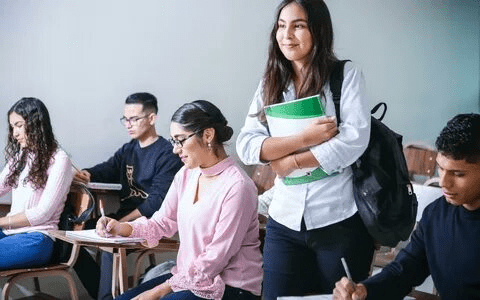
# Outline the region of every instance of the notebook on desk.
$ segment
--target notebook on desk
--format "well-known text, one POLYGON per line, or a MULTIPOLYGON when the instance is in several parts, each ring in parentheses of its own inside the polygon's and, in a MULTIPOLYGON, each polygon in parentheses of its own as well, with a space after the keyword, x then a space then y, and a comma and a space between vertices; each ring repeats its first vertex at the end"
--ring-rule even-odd
POLYGON ((115 243, 121 244, 124 243, 132 243, 143 242, 146 240, 143 238, 136 238, 116 236, 112 237, 107 237, 109 238, 99 236, 96 232, 95 229, 93 229, 88 230, 67 231, 66 236, 77 238, 84 240, 92 241, 96 242, 115 243))
POLYGON ((86 184, 87 188, 94 190, 120 190, 122 189, 122 185, 121 184, 113 183, 106 183, 94 182, 90 182, 86 184))

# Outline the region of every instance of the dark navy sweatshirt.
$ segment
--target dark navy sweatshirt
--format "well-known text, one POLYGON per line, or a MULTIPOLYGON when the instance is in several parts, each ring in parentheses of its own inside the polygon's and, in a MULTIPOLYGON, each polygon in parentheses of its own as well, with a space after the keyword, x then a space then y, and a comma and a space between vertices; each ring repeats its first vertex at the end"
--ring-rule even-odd
POLYGON ((462 207, 449 204, 443 196, 426 207, 417 228, 412 234, 411 241, 404 249, 400 251, 394 262, 384 268, 379 274, 364 281, 368 292, 368 299, 401 299, 410 292, 412 288, 421 284, 431 274, 435 286, 443 300, 453 300, 480 299, 480 209, 473 211, 469 211, 462 207))
POLYGON ((86 170, 91 173, 91 182, 118 183, 122 184, 120 208, 114 217, 121 218, 137 208, 143 216, 149 217, 159 209, 176 173, 183 165, 179 157, 172 152, 173 146, 165 139, 159 136, 159 139, 152 144, 144 148, 140 147, 138 140, 132 140, 128 143, 124 144, 113 156, 106 161, 86 170))

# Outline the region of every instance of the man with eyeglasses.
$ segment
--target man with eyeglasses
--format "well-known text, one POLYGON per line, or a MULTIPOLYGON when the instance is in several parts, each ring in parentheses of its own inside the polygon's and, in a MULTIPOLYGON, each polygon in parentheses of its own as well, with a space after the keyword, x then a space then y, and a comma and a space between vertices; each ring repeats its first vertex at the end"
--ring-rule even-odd
MULTIPOLYGON (((174 154, 172 145, 165 139, 157 134, 155 124, 158 110, 157 99, 151 93, 136 93, 127 97, 124 108, 124 114, 120 121, 127 131, 132 140, 124 145, 108 160, 93 167, 78 171, 74 175, 74 181, 79 181, 84 183, 93 182, 120 183, 122 187, 120 194, 120 206, 117 212, 108 216, 125 223, 143 216, 148 218, 159 209, 175 175, 182 165, 181 161, 178 156, 174 154)), ((102 252, 101 270, 102 278, 100 282, 100 269, 87 252, 81 254, 74 268, 92 298, 105 299, 112 299, 111 287, 112 254, 102 252)), ((95 228, 96 220, 90 220, 86 225, 86 229, 95 228)))

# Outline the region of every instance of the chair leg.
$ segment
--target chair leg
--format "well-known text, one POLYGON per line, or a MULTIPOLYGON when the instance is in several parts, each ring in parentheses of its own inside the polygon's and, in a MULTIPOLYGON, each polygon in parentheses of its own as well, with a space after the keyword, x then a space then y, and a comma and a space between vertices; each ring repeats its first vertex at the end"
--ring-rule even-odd
POLYGON ((156 265, 156 262, 155 253, 151 253, 149 256, 149 259, 150 265, 156 265))
POLYGON ((148 254, 148 256, 151 264, 153 259, 153 261, 154 265, 156 260, 155 257, 155 253, 150 252, 150 251, 147 250, 142 253, 139 254, 135 261, 135 269, 133 275, 133 284, 136 285, 139 279, 141 270, 143 266, 143 261, 148 254))
POLYGON ((37 277, 35 277, 33 278, 35 290, 36 293, 40 293, 41 292, 40 287, 39 278, 37 277))
POLYGON ((14 283, 7 281, 3 287, 2 293, 2 297, 1 299, 6 300, 10 299, 8 297, 10 293, 11 288, 14 286, 14 283))
POLYGON ((71 273, 71 270, 65 272, 69 275, 63 277, 67 280, 67 281, 71 297, 72 300, 79 300, 78 295, 78 293, 75 282, 71 273))

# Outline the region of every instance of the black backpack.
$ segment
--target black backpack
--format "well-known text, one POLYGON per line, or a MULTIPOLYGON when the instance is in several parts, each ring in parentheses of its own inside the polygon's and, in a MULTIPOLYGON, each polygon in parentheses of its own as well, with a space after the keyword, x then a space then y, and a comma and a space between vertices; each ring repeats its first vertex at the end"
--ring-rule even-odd
MULTIPOLYGON (((371 114, 375 114, 380 107, 384 107, 383 113, 380 118, 371 117, 371 130, 369 143, 367 149, 357 161, 351 166, 353 171, 353 185, 355 201, 360 215, 368 231, 375 241, 381 245, 395 247, 399 241, 408 239, 415 224, 418 204, 417 199, 410 181, 402 144, 402 136, 396 133, 381 122, 387 110, 387 104, 381 101, 372 109, 371 114)), ((337 122, 340 123, 340 101, 345 61, 338 61, 335 66, 330 76, 330 85, 336 112, 337 122)))

